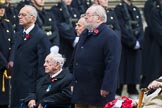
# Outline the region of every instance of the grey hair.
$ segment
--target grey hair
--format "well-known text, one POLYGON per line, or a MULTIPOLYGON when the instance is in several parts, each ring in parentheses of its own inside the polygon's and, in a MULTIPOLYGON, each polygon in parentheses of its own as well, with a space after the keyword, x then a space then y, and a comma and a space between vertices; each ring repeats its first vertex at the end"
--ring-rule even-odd
POLYGON ((86 28, 87 24, 87 23, 84 16, 86 15, 83 14, 81 15, 79 20, 82 19, 83 19, 83 24, 86 28))
POLYGON ((29 14, 33 16, 35 16, 36 20, 37 19, 38 13, 35 7, 34 7, 30 5, 26 5, 23 7, 28 7, 30 9, 29 14))
POLYGON ((101 17, 103 22, 106 23, 107 21, 107 15, 105 10, 102 6, 97 4, 93 4, 91 7, 95 9, 95 13, 93 13, 101 17))
POLYGON ((50 53, 50 55, 51 55, 54 62, 58 62, 60 64, 61 68, 63 67, 65 60, 65 59, 61 54, 57 53, 50 53))

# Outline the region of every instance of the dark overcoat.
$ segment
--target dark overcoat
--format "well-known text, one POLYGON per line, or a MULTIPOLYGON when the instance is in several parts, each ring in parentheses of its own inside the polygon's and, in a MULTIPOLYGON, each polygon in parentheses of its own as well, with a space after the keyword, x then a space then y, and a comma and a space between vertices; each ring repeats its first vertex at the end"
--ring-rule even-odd
POLYGON ((52 45, 56 45, 59 46, 60 44, 60 40, 59 33, 56 20, 54 15, 53 15, 51 11, 48 11, 44 9, 40 10, 36 10, 38 11, 38 16, 37 21, 36 23, 40 26, 38 27, 42 28, 48 37, 52 45))
POLYGON ((146 84, 144 85, 148 85, 152 80, 156 79, 162 75, 162 60, 161 62, 162 58, 162 5, 157 1, 159 0, 157 0, 156 4, 152 9, 150 13, 151 26, 150 26, 152 37, 152 41, 151 39, 152 45, 151 43, 149 55, 150 57, 148 61, 148 65, 147 70, 149 70, 144 73, 143 74, 145 78, 143 79, 143 83, 145 82, 146 84))
POLYGON ((0 22, 0 105, 7 105, 9 102, 9 83, 8 79, 5 78, 5 92, 2 92, 2 87, 3 73, 6 68, 6 66, 9 61, 13 61, 14 57, 14 36, 13 29, 10 22, 8 21, 10 20, 5 19, 1 19, 0 22))
POLYGON ((80 14, 84 14, 89 7, 93 4, 92 0, 72 0, 71 6, 79 10, 80 14))
POLYGON ((108 28, 106 24, 102 24, 93 32, 88 32, 88 30, 85 30, 81 36, 79 37, 81 37, 75 51, 74 56, 73 70, 74 78, 74 90, 72 98, 72 102, 75 103, 89 105, 98 105, 103 106, 108 101, 110 101, 114 99, 116 89, 117 81, 118 69, 120 61, 120 53, 121 51, 120 40, 119 38, 114 31, 108 28), (110 93, 107 97, 103 98, 100 94, 100 90, 105 90, 110 92, 110 93))
POLYGON ((150 52, 152 52, 151 46, 152 46, 153 35, 151 31, 151 25, 152 27, 151 20, 151 16, 150 12, 151 12, 156 3, 156 0, 147 0, 145 3, 143 13, 144 11, 145 22, 146 20, 147 25, 144 32, 144 37, 142 53, 142 75, 140 87, 142 88, 147 87, 151 80, 152 79, 148 80, 149 79, 145 77, 152 74, 149 73, 149 71, 150 71, 148 67, 149 65, 150 56, 150 52))
POLYGON ((28 39, 24 40, 22 37, 23 37, 22 33, 17 33, 17 36, 15 46, 14 66, 12 74, 12 88, 11 97, 12 95, 11 106, 13 108, 18 108, 18 107, 20 104, 20 99, 25 99, 23 98, 27 97, 28 93, 35 92, 36 88, 36 85, 39 80, 39 78, 43 76, 44 74, 44 68, 43 66, 46 55, 49 53, 50 43, 47 37, 43 31, 36 25, 35 26, 30 32, 29 35, 30 36, 28 39))
POLYGON ((18 16, 18 10, 13 6, 9 5, 9 6, 5 8, 5 12, 7 12, 5 14, 7 19, 9 19, 15 31, 19 31, 23 28, 19 25, 18 16))
POLYGON ((139 9, 135 6, 133 4, 129 5, 127 4, 123 1, 122 3, 115 8, 115 10, 118 20, 121 30, 121 31, 122 51, 120 67, 120 83, 123 84, 135 84, 140 83, 141 65, 141 48, 143 41, 143 36, 144 38, 143 32, 143 28, 141 15, 139 9), (140 46, 140 48, 136 49, 135 48, 137 40, 139 42, 140 46))
POLYGON ((57 23, 58 21, 58 25, 60 40, 60 48, 59 52, 66 58, 66 63, 65 61, 64 67, 67 67, 69 65, 71 58, 73 50, 73 43, 74 41, 76 36, 74 26, 74 22, 78 20, 80 16, 79 12, 74 8, 70 6, 68 6, 62 1, 63 2, 59 2, 56 6, 55 4, 51 9, 51 10, 56 17, 57 23))
POLYGON ((107 24, 109 28, 113 29, 117 34, 120 38, 121 36, 121 31, 118 21, 116 14, 114 10, 115 9, 106 9, 107 16, 107 20, 106 24, 107 24))

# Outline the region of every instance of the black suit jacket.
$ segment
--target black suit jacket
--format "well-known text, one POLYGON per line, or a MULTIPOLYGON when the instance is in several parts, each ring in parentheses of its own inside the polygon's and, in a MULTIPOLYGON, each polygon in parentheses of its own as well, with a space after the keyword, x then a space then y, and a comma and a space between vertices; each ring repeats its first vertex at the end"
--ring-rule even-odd
POLYGON ((16 43, 15 47, 15 53, 14 66, 12 76, 12 99, 11 103, 12 108, 18 108, 19 102, 19 100, 26 97, 29 92, 35 92, 36 90, 36 85, 39 80, 40 77, 44 75, 44 68, 43 66, 46 55, 49 53, 50 43, 47 37, 41 29, 36 25, 35 26, 31 31, 30 34, 29 32, 30 38, 26 40, 25 41, 22 37, 22 33, 17 33, 16 43))

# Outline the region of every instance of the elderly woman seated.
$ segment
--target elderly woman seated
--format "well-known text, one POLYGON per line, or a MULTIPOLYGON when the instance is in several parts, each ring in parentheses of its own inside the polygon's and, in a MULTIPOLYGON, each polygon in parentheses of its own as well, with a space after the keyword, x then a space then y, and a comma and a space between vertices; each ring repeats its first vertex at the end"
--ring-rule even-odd
MULTIPOLYGON (((148 85, 147 89, 148 89, 145 93, 143 98, 142 107, 143 108, 162 108, 162 77, 160 77, 160 78, 153 81, 148 85)), ((133 102, 133 106, 137 106, 138 102, 138 100, 134 100, 133 102)))
POLYGON ((65 61, 61 54, 51 53, 46 57, 44 65, 45 69, 45 73, 47 73, 47 75, 42 78, 42 79, 37 86, 37 92, 35 93, 30 93, 28 97, 25 100, 26 105, 27 103, 28 108, 36 108, 34 107, 42 108, 47 105, 49 106, 46 108, 50 108, 50 104, 51 106, 51 108, 67 108, 69 104, 70 106, 70 101, 72 93, 71 93, 70 89, 72 78, 71 72, 70 74, 69 71, 62 68, 65 61))

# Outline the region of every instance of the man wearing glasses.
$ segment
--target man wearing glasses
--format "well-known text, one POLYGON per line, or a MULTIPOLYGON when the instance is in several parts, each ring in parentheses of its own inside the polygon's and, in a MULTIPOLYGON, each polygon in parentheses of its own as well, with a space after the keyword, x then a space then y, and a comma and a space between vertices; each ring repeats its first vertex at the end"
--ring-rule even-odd
POLYGON ((44 60, 47 54, 49 53, 50 43, 47 37, 43 31, 36 25, 35 24, 37 17, 37 13, 36 9, 32 6, 28 5, 25 5, 20 11, 18 16, 19 18, 19 23, 22 27, 23 25, 23 30, 19 33, 16 34, 15 52, 14 61, 15 64, 14 65, 12 74, 12 78, 11 85, 12 83, 11 100, 11 108, 18 108, 20 104, 20 100, 25 98, 26 96, 27 98, 28 93, 35 93, 36 89, 36 86, 40 79, 44 74, 44 70, 43 66, 44 60))
POLYGON ((74 55, 73 70, 74 80, 72 88, 71 86, 71 90, 73 93, 72 97, 72 101, 75 105, 75 108, 103 108, 106 102, 113 100, 115 96, 115 93, 117 82, 118 69, 120 61, 120 57, 121 49, 120 40, 116 34, 113 30, 109 29, 105 23, 107 19, 107 16, 103 7, 99 5, 94 5, 87 9, 87 10, 85 14, 85 19, 87 24, 86 28, 81 35, 77 46, 76 47, 74 55))

